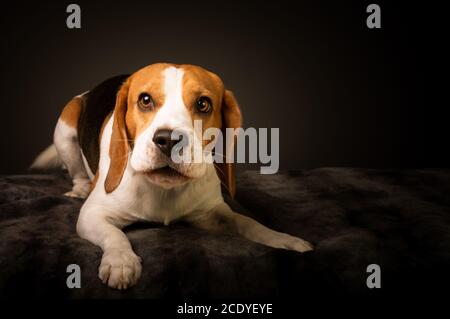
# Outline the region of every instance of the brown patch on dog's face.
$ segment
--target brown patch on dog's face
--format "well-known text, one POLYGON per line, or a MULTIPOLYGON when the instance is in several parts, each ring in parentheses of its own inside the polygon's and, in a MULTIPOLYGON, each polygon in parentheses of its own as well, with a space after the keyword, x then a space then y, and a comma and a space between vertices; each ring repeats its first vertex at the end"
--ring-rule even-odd
POLYGON ((164 88, 164 81, 163 70, 171 66, 171 64, 158 63, 151 65, 140 70, 133 74, 130 80, 130 86, 128 94, 128 107, 126 115, 126 122, 128 138, 133 141, 150 125, 157 112, 164 103, 165 99, 164 88), (139 98, 146 94, 152 99, 153 107, 146 109, 139 105, 139 98))
MULTIPOLYGON (((215 74, 197 66, 189 65, 183 65, 179 67, 184 70, 183 85, 183 101, 187 109, 190 113, 193 121, 201 119, 203 132, 212 127, 220 129, 222 126, 222 117, 221 112, 224 87, 222 80, 215 74), (197 104, 199 100, 210 104, 210 110, 207 112, 202 112, 197 104)), ((203 147, 211 141, 205 140, 202 141, 203 147)))

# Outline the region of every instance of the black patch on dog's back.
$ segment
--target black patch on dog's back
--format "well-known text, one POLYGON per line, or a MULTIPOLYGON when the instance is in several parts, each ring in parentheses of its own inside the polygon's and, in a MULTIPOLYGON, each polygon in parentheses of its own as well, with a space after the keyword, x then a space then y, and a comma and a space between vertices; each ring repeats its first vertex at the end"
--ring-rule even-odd
POLYGON ((78 123, 78 136, 80 146, 92 172, 95 174, 98 168, 100 151, 99 142, 99 136, 101 128, 105 118, 113 111, 115 104, 116 96, 119 89, 123 82, 127 79, 129 75, 119 75, 104 81, 84 96, 84 105, 78 123))

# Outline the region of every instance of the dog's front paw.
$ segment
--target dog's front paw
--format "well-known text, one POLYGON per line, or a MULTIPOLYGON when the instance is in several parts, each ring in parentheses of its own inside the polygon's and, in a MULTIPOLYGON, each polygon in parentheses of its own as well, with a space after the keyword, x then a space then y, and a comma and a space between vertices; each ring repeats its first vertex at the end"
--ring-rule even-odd
POLYGON ((109 287, 121 290, 126 289, 136 284, 140 277, 142 268, 141 263, 141 258, 135 254, 132 250, 109 250, 111 251, 104 252, 99 269, 99 277, 103 283, 107 283, 109 287))
POLYGON ((279 237, 274 240, 273 245, 274 247, 291 250, 297 251, 303 253, 308 251, 312 251, 314 249, 312 244, 300 238, 293 236, 287 234, 281 233, 279 237))

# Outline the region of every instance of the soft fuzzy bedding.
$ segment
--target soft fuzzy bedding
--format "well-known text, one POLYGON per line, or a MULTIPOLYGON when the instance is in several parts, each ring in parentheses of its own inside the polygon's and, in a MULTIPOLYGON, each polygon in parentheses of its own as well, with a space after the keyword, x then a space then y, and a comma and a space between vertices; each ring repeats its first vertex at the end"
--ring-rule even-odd
POLYGON ((233 234, 214 235, 182 224, 174 224, 167 227, 150 224, 140 224, 129 227, 126 231, 136 252, 143 260, 143 273, 138 285, 126 291, 115 291, 102 284, 96 276, 101 257, 101 250, 76 235, 75 226, 82 200, 64 197, 63 193, 70 189, 70 181, 65 174, 0 176, 0 297, 115 298, 206 297, 218 298, 299 296, 303 295, 346 294, 352 295, 414 293, 442 285, 449 279, 450 257, 450 170, 388 170, 337 168, 322 168, 310 170, 285 171, 275 175, 261 175, 256 171, 240 171, 237 180, 238 189, 236 200, 231 203, 236 210, 248 214, 273 229, 296 235, 314 243, 316 250, 305 254, 269 248, 249 241, 233 234), (68 289, 66 285, 66 266, 74 263, 81 267, 81 289, 68 289), (381 290, 368 289, 366 284, 368 264, 378 264, 381 268, 381 290))

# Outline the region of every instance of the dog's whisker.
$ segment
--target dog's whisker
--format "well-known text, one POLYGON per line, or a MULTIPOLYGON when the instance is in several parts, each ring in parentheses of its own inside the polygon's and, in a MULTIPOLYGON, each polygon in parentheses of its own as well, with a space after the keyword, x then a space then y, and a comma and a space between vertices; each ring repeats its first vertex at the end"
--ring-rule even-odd
MULTIPOLYGON (((215 169, 219 170, 223 175, 224 176, 225 176, 225 172, 219 167, 218 166, 216 163, 214 163, 215 169)), ((231 192, 229 188, 225 183, 221 182, 221 186, 222 184, 223 186, 228 192, 229 193, 231 194, 231 192)))

